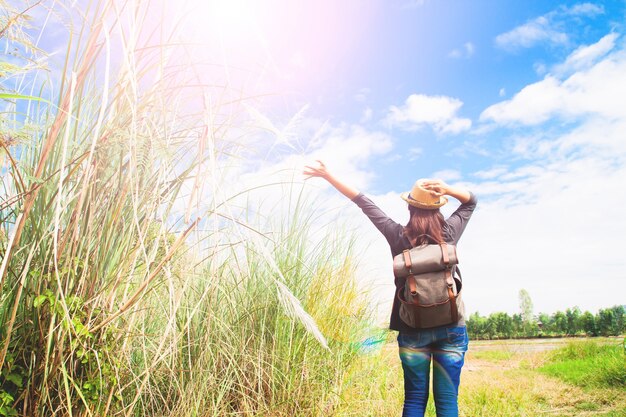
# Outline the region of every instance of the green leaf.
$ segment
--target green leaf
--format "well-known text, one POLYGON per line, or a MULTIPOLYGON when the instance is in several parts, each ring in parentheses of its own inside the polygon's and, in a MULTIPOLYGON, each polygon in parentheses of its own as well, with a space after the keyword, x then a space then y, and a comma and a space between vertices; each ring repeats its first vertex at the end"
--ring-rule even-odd
POLYGON ((3 405, 12 404, 14 400, 14 397, 10 394, 5 391, 0 391, 0 403, 3 405))
POLYGON ((6 380, 11 382, 18 387, 20 387, 21 388, 23 383, 23 379, 21 375, 20 374, 12 373, 6 376, 6 380))
POLYGON ((12 407, 8 407, 4 405, 3 404, 0 408, 0 416, 11 417, 19 416, 16 410, 12 407))
POLYGON ((33 96, 28 96, 19 94, 7 93, 0 93, 0 99, 20 99, 38 101, 49 103, 48 101, 42 98, 33 96))
POLYGON ((40 295, 36 297, 33 303, 33 307, 35 308, 39 308, 40 306, 44 304, 44 303, 47 299, 48 298, 47 295, 40 295))

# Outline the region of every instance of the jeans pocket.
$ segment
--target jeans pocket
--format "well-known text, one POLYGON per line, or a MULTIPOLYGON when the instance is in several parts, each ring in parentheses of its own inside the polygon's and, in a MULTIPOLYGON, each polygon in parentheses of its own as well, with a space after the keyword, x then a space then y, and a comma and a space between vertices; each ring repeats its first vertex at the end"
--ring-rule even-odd
POLYGON ((463 350, 467 350, 468 342, 468 337, 466 327, 462 326, 460 327, 446 328, 447 333, 448 343, 453 346, 463 348, 463 350))
POLYGON ((397 339, 399 347, 416 349, 420 347, 420 334, 418 333, 413 334, 403 333, 399 333, 397 339))

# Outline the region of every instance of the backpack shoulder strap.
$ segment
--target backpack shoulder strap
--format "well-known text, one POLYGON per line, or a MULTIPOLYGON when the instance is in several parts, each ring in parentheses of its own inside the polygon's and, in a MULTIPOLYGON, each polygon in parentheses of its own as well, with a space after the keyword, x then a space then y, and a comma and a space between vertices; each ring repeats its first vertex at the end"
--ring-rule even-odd
POLYGON ((409 249, 403 251, 403 255, 406 269, 409 271, 409 275, 406 279, 409 286, 410 293, 413 295, 417 295, 417 289, 414 275, 412 269, 412 263, 409 249))
POLYGON ((462 282, 462 278, 460 269, 459 269, 458 265, 454 265, 454 271, 453 275, 456 275, 461 282, 462 282))

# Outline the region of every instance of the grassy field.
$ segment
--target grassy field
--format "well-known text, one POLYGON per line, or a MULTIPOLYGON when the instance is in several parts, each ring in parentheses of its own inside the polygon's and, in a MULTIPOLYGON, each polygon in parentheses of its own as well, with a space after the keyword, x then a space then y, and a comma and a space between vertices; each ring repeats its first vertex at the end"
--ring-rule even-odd
MULTIPOLYGON (((623 384, 625 360, 619 339, 598 339, 594 341, 574 342, 562 339, 549 340, 481 341, 471 342, 462 377, 460 393, 460 416, 479 417, 592 416, 614 417, 626 416, 626 397, 623 384), (606 369, 621 370, 621 384, 604 382, 588 383, 590 375, 606 374, 613 375, 606 369), (605 363, 613 358, 618 361, 612 368, 605 363), (605 368, 598 367, 598 362, 603 363, 605 368), (585 356, 584 352, 596 352, 585 356), (574 365, 572 355, 577 358, 574 365)), ((342 404, 335 416, 399 416, 403 400, 402 374, 395 343, 389 343, 379 351, 363 357, 353 368, 342 396, 342 404)), ((435 416, 432 395, 427 410, 427 416, 435 416)))

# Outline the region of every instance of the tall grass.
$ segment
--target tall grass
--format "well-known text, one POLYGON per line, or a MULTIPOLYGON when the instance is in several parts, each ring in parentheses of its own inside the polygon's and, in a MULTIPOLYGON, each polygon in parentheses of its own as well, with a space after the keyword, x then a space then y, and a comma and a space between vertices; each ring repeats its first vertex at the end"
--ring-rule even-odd
MULTIPOLYGON (((338 405, 338 392, 346 370, 358 351, 353 341, 362 339, 367 312, 362 292, 355 285, 349 240, 330 235, 315 244, 308 231, 313 221, 294 187, 285 187, 285 200, 299 202, 274 227, 253 220, 245 207, 239 214, 229 203, 234 197, 221 185, 225 167, 243 163, 240 156, 243 146, 232 139, 243 98, 227 86, 199 86, 195 97, 188 88, 198 82, 193 66, 166 60, 167 55, 181 60, 185 55, 173 46, 170 33, 144 33, 142 25, 152 6, 150 2, 120 2, 92 1, 81 26, 70 34, 59 88, 17 71, 2 84, 2 97, 10 99, 3 116, 1 134, 3 193, 0 205, 0 298, 0 415, 47 416, 115 416, 327 415, 338 405), (45 102, 32 95, 36 90, 46 94, 45 102)), ((21 24, 18 9, 10 24, 21 24)), ((17 45, 26 56, 33 50, 17 45)), ((6 39, 12 47, 22 39, 6 39)))

